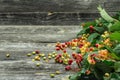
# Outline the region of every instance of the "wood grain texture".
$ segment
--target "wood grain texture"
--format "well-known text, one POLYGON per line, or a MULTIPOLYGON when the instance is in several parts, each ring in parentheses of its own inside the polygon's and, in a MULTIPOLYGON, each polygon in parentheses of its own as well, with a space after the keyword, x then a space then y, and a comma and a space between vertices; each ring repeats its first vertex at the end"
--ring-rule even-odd
POLYGON ((54 42, 61 41, 59 42, 67 41, 71 39, 76 37, 77 32, 81 31, 80 30, 80 27, 78 26, 45 26, 47 27, 43 26, 45 27, 41 26, 28 26, 30 27, 26 26, 1 26, 0 34, 0 36, 1 34, 0 39, 1 37, 0 42, 24 42, 22 43, 26 42, 25 43, 29 42, 27 43, 32 42, 36 43, 47 42, 45 43, 50 42, 48 43, 52 42, 54 42))
POLYGON ((3 12, 5 13, 0 13, 0 24, 13 25, 37 25, 41 24, 42 25, 56 25, 54 24, 58 25, 56 24, 63 25, 67 25, 65 24, 70 25, 77 25, 81 23, 81 22, 88 21, 89 21, 94 19, 100 16, 99 15, 98 13, 63 13, 65 12, 61 13, 58 13, 54 12, 50 14, 52 15, 48 15, 51 13, 45 12, 47 13, 39 12, 19 12, 7 13, 3 12))
POLYGON ((95 8, 96 10, 97 4, 99 4, 103 2, 103 1, 87 0, 1 0, 0 3, 1 9, 0 7, 0 12, 16 12, 14 11, 19 12, 37 12, 35 11, 40 12, 82 12, 90 10, 96 11, 95 8))
MULTIPOLYGON (((0 80, 60 80, 67 75, 73 74, 73 72, 65 72, 64 68, 62 68, 66 65, 55 64, 51 59, 50 63, 44 63, 44 61, 40 61, 38 62, 42 65, 40 67, 36 67, 36 62, 32 62, 31 59, 33 58, 28 58, 26 55, 36 50, 39 50, 47 55, 49 53, 53 52, 55 49, 54 45, 56 44, 54 43, 59 41, 62 42, 68 41, 74 38, 75 38, 76 34, 82 29, 79 25, 79 24, 85 21, 90 21, 95 19, 99 17, 99 15, 96 7, 100 4, 103 7, 108 11, 110 15, 114 15, 116 11, 118 11, 120 8, 119 4, 120 2, 119 0, 0 0, 0 51, 0 80), (62 73, 60 75, 56 75, 55 78, 50 78, 49 74, 53 73, 57 70, 60 70, 62 73), (7 52, 8 54, 9 52, 10 56, 8 59, 6 56, 7 52), (53 25, 65 25, 63 26, 51 26, 53 25), (40 25, 46 25, 44 26, 38 26, 40 25)), ((68 53, 70 53, 74 52, 68 49, 67 49, 68 53)))
MULTIPOLYGON (((54 60, 50 60, 50 61, 51 62, 47 63, 41 59, 42 60, 34 62, 31 60, 35 57, 34 55, 31 57, 27 57, 27 53, 31 53, 36 50, 39 50, 46 55, 55 51, 55 42, 59 41, 62 42, 70 40, 74 38, 75 38, 75 36, 81 29, 81 27, 79 26, 57 26, 20 26, 11 25, 7 26, 3 25, 5 26, 0 26, 0 80, 61 80, 61 78, 62 78, 73 73, 74 72, 65 72, 64 68, 65 66, 66 65, 59 64, 55 64, 54 60), (61 74, 60 75, 56 75, 55 78, 50 78, 50 74, 53 73, 55 73, 56 70, 60 70, 61 74), (36 63, 40 63, 40 67, 36 67, 36 63), (6 54, 10 54, 10 58, 6 57, 6 54)), ((67 49, 67 50, 70 55, 73 51, 69 49, 67 49)), ((59 51, 58 53, 60 53, 59 51)))
POLYGON ((43 62, 38 62, 41 64, 40 67, 36 67, 36 64, 33 62, 29 60, 20 60, 18 61, 0 61, 0 74, 1 72, 0 77, 0 79, 3 80, 61 80, 62 77, 65 77, 65 74, 68 75, 71 73, 71 74, 74 72, 65 72, 63 66, 64 65, 56 64, 52 61, 50 62, 52 63, 46 63, 46 64, 43 62), (50 78, 50 76, 48 76, 52 73, 55 73, 56 70, 60 70, 61 74, 60 75, 56 75, 55 78, 50 78))
POLYGON ((99 17, 98 10, 97 11, 97 6, 100 5, 103 7, 111 14, 111 12, 115 12, 119 11, 120 7, 119 5, 120 1, 118 0, 0 0, 0 24, 3 25, 78 25, 82 22, 86 21, 90 21, 95 19, 99 17))

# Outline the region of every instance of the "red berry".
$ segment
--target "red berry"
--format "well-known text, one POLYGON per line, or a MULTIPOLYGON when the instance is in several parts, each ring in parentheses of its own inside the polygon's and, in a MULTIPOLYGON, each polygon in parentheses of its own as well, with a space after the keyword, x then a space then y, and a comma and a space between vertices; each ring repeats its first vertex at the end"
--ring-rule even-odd
POLYGON ((65 47, 65 43, 62 43, 62 47, 64 48, 65 47))
POLYGON ((63 60, 59 59, 61 60, 58 60, 59 63, 63 63, 63 60))
POLYGON ((80 62, 80 60, 76 60, 76 63, 79 64, 80 62))
POLYGON ((58 54, 59 59, 62 55, 63 54, 58 54))
POLYGON ((57 56, 56 55, 55 60, 57 60, 61 57, 57 56))
POLYGON ((73 58, 75 55, 76 57, 76 53, 72 53, 73 58))
POLYGON ((88 75, 92 72, 90 70, 86 70, 85 74, 86 73, 88 75))
POLYGON ((92 25, 88 27, 91 29, 92 31, 94 27, 92 25))
POLYGON ((71 46, 71 42, 67 42, 68 47, 70 44, 71 46))
POLYGON ((71 58, 68 62, 69 65, 71 65, 73 61, 71 58))
POLYGON ((83 44, 81 44, 80 43, 79 48, 82 48, 83 44))
POLYGON ((56 50, 59 51, 61 49, 58 47, 56 47, 56 50))
POLYGON ((73 42, 77 42, 79 40, 75 39, 74 38, 73 42))
POLYGON ((66 53, 68 51, 64 50, 63 49, 63 53, 66 53))
POLYGON ((76 55, 76 53, 72 53, 72 56, 75 60, 76 58, 77 53, 76 55))
POLYGON ((82 59, 83 59, 81 54, 78 54, 77 57, 77 61, 78 59, 81 63, 82 59))
POLYGON ((95 44, 95 45, 98 49, 99 44, 95 44))
POLYGON ((38 54, 41 52, 37 50, 36 49, 35 53, 38 54))
POLYGON ((67 71, 71 70, 71 66, 69 65, 65 67, 66 72, 67 71))
POLYGON ((91 46, 89 50, 92 51, 95 49, 92 47, 91 46))
POLYGON ((98 56, 95 54, 91 54, 91 58, 92 57, 98 56))

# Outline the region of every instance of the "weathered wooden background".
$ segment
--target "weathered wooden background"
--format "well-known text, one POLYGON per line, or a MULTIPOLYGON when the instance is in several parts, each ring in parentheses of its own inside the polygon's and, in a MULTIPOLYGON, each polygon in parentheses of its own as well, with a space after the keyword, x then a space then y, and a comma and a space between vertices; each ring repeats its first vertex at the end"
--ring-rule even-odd
POLYGON ((59 41, 61 42, 68 41, 76 37, 77 32, 79 32, 80 28, 79 24, 85 21, 89 21, 99 17, 98 10, 97 12, 97 7, 99 4, 101 5, 112 15, 116 12, 120 10, 120 0, 0 0, 0 80, 57 80, 61 80, 62 77, 69 74, 69 72, 65 72, 62 65, 56 64, 55 66, 54 62, 48 63, 50 64, 45 64, 41 62, 40 61, 41 65, 40 67, 36 67, 34 62, 32 62, 30 58, 27 58, 26 54, 31 52, 35 50, 39 50, 47 54, 48 53, 54 51, 54 46, 55 42, 59 41), (55 78, 51 79, 49 76, 49 74, 55 71, 58 70, 62 71, 62 75, 57 75, 55 78), (10 54, 10 58, 6 58, 5 54, 9 53, 10 54))
POLYGON ((120 1, 118 0, 0 0, 0 24, 3 25, 3 24, 10 25, 45 25, 78 25, 80 22, 92 20, 99 16, 97 9, 97 6, 100 5, 104 7, 110 14, 112 14, 117 11, 119 11, 120 7, 120 1), (50 14, 51 13, 53 14, 50 14))

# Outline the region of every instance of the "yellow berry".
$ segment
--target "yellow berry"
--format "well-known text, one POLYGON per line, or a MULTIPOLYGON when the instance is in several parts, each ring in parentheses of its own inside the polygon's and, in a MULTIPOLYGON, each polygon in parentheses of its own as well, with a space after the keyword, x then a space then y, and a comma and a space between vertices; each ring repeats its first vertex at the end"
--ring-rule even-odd
POLYGON ((54 73, 59 74, 60 74, 60 71, 57 71, 54 73))
POLYGON ((43 53, 42 52, 41 57, 44 57, 46 55, 43 53))
POLYGON ((61 58, 62 60, 65 59, 63 56, 61 58))
POLYGON ((55 74, 50 74, 50 77, 53 78, 55 77, 55 74))
POLYGON ((46 60, 48 58, 44 57, 43 56, 43 60, 46 60))
POLYGON ((41 54, 38 54, 39 57, 41 57, 41 54))
POLYGON ((32 52, 33 55, 37 54, 35 53, 37 52, 32 52))
POLYGON ((53 54, 56 56, 57 56, 57 53, 53 54))
POLYGON ((33 63, 35 60, 36 59, 32 59, 33 63))
POLYGON ((51 59, 53 57, 49 56, 48 55, 48 59, 51 59))
POLYGON ((40 65, 40 63, 37 63, 36 66, 39 67, 40 65))
POLYGON ((105 31, 104 34, 108 34, 108 31, 105 31))
POLYGON ((30 57, 31 55, 32 54, 28 53, 27 56, 30 57))
POLYGON ((40 57, 39 56, 35 56, 35 58, 34 59, 39 61, 40 59, 40 57))
POLYGON ((48 56, 51 56, 53 54, 49 53, 48 56))
POLYGON ((109 77, 111 75, 109 73, 105 73, 105 77, 109 77))
POLYGON ((10 54, 6 54, 6 57, 10 57, 10 54))
POLYGON ((76 48, 77 47, 72 47, 72 50, 75 50, 76 48))
POLYGON ((63 63, 67 65, 68 63, 68 59, 64 59, 63 62, 63 63))
POLYGON ((70 57, 69 53, 66 57, 69 58, 70 58, 70 57))
POLYGON ((52 55, 52 58, 56 57, 54 56, 56 55, 52 55))
POLYGON ((104 35, 100 35, 104 38, 106 38, 106 36, 104 35))
POLYGON ((56 54, 56 52, 53 52, 53 54, 56 54))

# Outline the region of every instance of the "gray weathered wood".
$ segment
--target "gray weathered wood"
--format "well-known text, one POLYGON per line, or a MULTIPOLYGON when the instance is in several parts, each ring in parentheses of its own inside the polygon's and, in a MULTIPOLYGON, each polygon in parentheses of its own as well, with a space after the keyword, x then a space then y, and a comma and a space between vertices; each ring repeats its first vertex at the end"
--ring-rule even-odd
MULTIPOLYGON (((74 72, 65 72, 64 68, 65 66, 66 65, 57 64, 52 60, 51 59, 49 63, 44 63, 46 62, 41 59, 41 60, 36 62, 32 62, 33 57, 34 59, 34 55, 31 57, 27 57, 27 53, 31 53, 36 50, 40 50, 41 53, 45 53, 46 56, 49 53, 53 53, 51 52, 55 51, 55 42, 60 41, 62 41, 61 42, 70 40, 74 38, 77 32, 78 32, 81 30, 80 26, 41 26, 15 26, 9 25, 11 26, 7 26, 3 25, 5 26, 0 26, 0 80, 61 80, 61 78, 71 74, 74 72), (48 76, 52 73, 55 73, 56 70, 60 70, 62 72, 60 75, 56 75, 55 78, 50 78, 50 76, 48 76), (40 67, 36 67, 36 63, 40 63, 41 65, 40 67), (8 59, 6 56, 9 52, 10 56, 8 59)), ((74 51, 67 49, 68 53, 70 54, 74 51)), ((60 53, 62 52, 58 52, 56 53, 60 53)))
POLYGON ((87 0, 1 0, 0 3, 0 8, 1 6, 0 11, 3 12, 16 12, 14 11, 19 12, 80 12, 89 11, 87 10, 92 11, 96 11, 96 7, 99 6, 97 5, 103 3, 104 1, 87 0))
POLYGON ((1 27, 0 34, 1 35, 0 38, 0 42, 24 42, 22 43, 26 42, 24 43, 34 42, 38 43, 43 42, 56 42, 61 41, 61 42, 70 40, 71 39, 76 37, 76 35, 80 30, 80 26, 55 26, 57 27, 53 26, 45 26, 47 27, 41 26, 0 26, 1 27))
POLYGON ((119 5, 120 1, 118 0, 1 0, 0 3, 0 24, 3 25, 80 25, 78 24, 84 21, 90 21, 95 19, 99 17, 98 13, 97 6, 100 5, 106 9, 109 13, 114 12, 115 12, 119 11, 120 7, 119 5))
POLYGON ((89 11, 85 13, 78 13, 80 12, 76 13, 75 12, 71 13, 67 13, 69 12, 64 13, 64 12, 62 13, 54 12, 50 15, 47 15, 50 13, 46 12, 45 13, 43 12, 13 12, 7 13, 3 12, 5 13, 0 13, 0 24, 13 25, 17 24, 18 25, 24 24, 24 25, 28 24, 31 25, 29 24, 35 25, 33 24, 37 25, 41 24, 42 25, 56 25, 54 24, 58 25, 56 24, 63 25, 67 25, 65 24, 70 25, 70 24, 75 25, 75 24, 77 25, 84 21, 88 21, 87 20, 89 21, 94 19, 98 17, 100 15, 97 13, 93 13, 91 12, 93 11, 89 11), (92 13, 88 13, 89 12, 90 12, 92 13))
POLYGON ((40 67, 36 67, 36 63, 39 63, 37 62, 33 62, 29 60, 21 60, 17 61, 0 61, 0 74, 1 72, 0 77, 0 79, 3 80, 61 80, 61 77, 65 77, 65 76, 70 74, 70 72, 65 72, 63 66, 64 65, 56 64, 52 61, 49 63, 44 64, 43 62, 40 62, 41 66, 40 64, 40 67), (55 73, 56 70, 60 70, 61 74, 60 75, 56 75, 55 78, 50 78, 50 76, 48 76, 52 73, 55 73))

